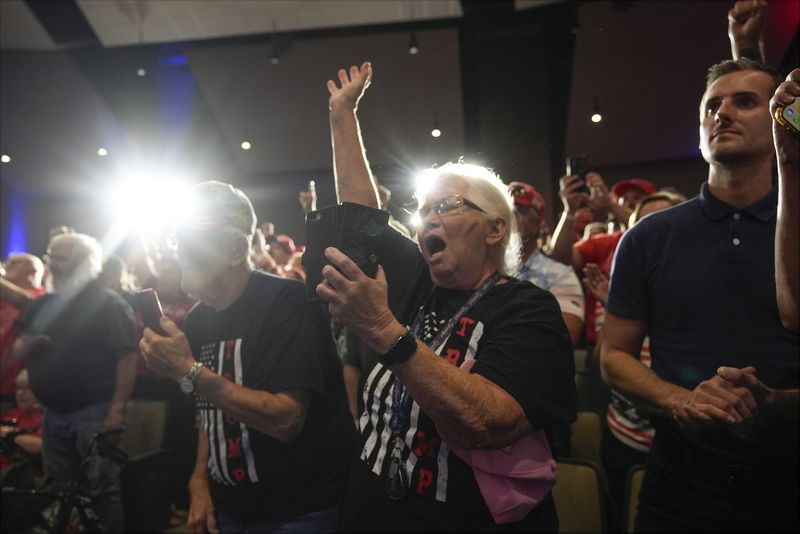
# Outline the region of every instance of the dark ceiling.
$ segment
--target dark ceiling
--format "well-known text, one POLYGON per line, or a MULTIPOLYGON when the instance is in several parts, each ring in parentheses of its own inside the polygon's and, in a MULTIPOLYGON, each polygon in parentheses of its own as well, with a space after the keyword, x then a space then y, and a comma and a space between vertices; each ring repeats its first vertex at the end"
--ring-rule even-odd
MULTIPOLYGON (((31 247, 42 247, 42 227, 66 220, 85 224, 87 233, 106 223, 101 216, 85 214, 124 168, 138 161, 177 169, 193 179, 218 178, 241 185, 253 198, 260 216, 274 220, 289 233, 301 233, 301 218, 296 211, 296 193, 310 179, 316 179, 322 203, 333 202, 325 81, 341 66, 371 59, 376 79, 363 104, 361 114, 369 158, 379 177, 404 197, 416 169, 464 157, 493 167, 506 178, 530 181, 555 205, 555 184, 565 154, 585 153, 599 169, 652 168, 653 177, 670 162, 697 161, 697 107, 707 66, 730 56, 726 14, 733 2, 715 1, 566 2, 562 1, 268 2, 130 2, 126 0, 3 0, 0 105, 0 149, 13 160, 0 166, 4 198, 3 247, 6 251, 11 195, 26 205, 31 247), (596 102, 605 118, 599 125, 588 121, 596 102), (420 44, 420 53, 412 56, 407 51, 412 31, 420 44), (436 140, 428 134, 435 124, 444 134, 436 140), (190 13, 177 10, 178 3, 194 7, 190 13), (253 144, 248 152, 239 147, 245 138, 253 144), (96 156, 100 146, 110 150, 106 158, 96 156), (277 52, 281 64, 269 62, 277 52)), ((767 58, 771 64, 796 64, 799 2, 774 0, 768 4, 767 58)))

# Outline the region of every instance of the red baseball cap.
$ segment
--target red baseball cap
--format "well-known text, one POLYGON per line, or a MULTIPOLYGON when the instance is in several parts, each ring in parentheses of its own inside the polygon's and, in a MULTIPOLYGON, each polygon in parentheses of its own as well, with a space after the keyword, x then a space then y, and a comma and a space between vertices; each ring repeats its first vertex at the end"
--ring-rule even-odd
POLYGON ((545 207, 545 203, 544 199, 532 185, 526 183, 514 181, 509 184, 508 189, 512 197, 515 206, 532 207, 538 214, 540 218, 540 231, 543 235, 549 233, 549 229, 546 223, 544 215, 545 207))
POLYGON ((650 181, 639 178, 634 178, 632 179, 620 181, 614 184, 611 190, 614 194, 620 197, 622 196, 631 189, 638 189, 646 195, 650 195, 656 193, 656 188, 650 181))
POLYGON ((508 189, 516 206, 527 206, 532 207, 538 212, 540 216, 544 216, 545 202, 543 198, 534 187, 529 184, 515 181, 509 184, 508 189))

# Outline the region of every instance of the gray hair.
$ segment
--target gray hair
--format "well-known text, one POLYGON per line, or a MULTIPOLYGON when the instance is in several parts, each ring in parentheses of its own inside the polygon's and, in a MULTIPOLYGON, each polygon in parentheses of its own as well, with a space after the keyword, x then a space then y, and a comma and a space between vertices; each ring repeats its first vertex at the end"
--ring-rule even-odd
POLYGON ((73 253, 81 260, 75 273, 72 274, 73 278, 95 278, 102 271, 102 259, 103 255, 101 247, 95 238, 85 234, 75 233, 67 233, 54 236, 51 240, 48 246, 48 254, 55 244, 71 244, 73 247, 73 253))
POLYGON ((490 220, 503 219, 506 223, 507 230, 500 244, 502 252, 500 265, 496 266, 501 274, 514 276, 519 263, 519 253, 521 241, 517 227, 512 198, 508 193, 507 187, 501 180, 498 175, 488 168, 459 161, 455 163, 451 162, 438 167, 423 171, 418 182, 416 196, 420 207, 425 200, 426 192, 438 182, 460 181, 467 186, 463 194, 482 208, 485 212, 486 218, 490 220))

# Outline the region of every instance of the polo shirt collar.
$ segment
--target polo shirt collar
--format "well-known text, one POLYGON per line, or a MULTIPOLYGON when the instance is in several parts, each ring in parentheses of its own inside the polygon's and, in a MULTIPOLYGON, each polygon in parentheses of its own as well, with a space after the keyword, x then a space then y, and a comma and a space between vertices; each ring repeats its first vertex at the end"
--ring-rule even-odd
POLYGON ((767 222, 776 216, 778 191, 774 186, 770 193, 756 202, 744 208, 737 208, 722 201, 710 193, 707 182, 703 182, 699 196, 699 201, 701 208, 708 218, 715 220, 719 220, 737 211, 742 211, 747 213, 756 219, 763 222, 767 222))

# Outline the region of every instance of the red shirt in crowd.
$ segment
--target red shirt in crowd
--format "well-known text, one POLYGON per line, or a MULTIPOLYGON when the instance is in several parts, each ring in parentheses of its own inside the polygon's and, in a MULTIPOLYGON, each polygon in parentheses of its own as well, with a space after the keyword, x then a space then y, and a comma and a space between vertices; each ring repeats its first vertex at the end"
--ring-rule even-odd
MULTIPOLYGON (((15 419, 17 421, 14 427, 18 429, 35 428, 31 435, 41 436, 41 426, 43 414, 41 408, 30 411, 25 411, 18 407, 14 407, 2 413, 0 417, 5 420, 11 420, 15 419)), ((0 455, 0 468, 6 467, 12 463, 11 459, 4 455, 0 455)))
MULTIPOLYGON (((24 367, 24 362, 15 356, 12 351, 13 344, 17 337, 18 331, 15 322, 22 312, 5 300, 0 298, 0 396, 13 396, 15 391, 14 383, 17 376, 24 367)), ((45 288, 26 290, 32 298, 37 298, 45 293, 45 288)))

